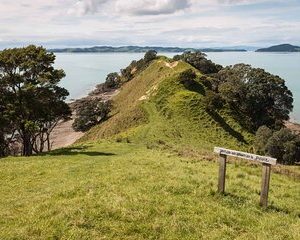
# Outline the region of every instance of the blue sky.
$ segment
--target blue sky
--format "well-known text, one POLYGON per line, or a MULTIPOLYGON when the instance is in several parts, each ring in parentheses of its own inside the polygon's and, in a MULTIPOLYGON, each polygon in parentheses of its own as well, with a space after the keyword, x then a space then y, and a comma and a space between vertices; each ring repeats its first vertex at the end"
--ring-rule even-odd
POLYGON ((54 0, 50 1, 40 0, 0 0, 0 48, 33 44, 43 45, 49 47, 108 45, 118 46, 123 45, 147 45, 196 47, 265 46, 282 43, 289 43, 300 45, 300 0, 168 0, 54 0))

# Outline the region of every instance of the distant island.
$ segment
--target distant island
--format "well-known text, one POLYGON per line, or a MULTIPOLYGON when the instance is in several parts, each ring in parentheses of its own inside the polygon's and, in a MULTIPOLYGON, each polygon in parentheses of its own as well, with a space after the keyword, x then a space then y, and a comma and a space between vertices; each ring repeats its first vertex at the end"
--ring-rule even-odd
POLYGON ((257 49, 256 52, 300 52, 300 48, 299 46, 295 46, 290 44, 279 44, 281 45, 277 45, 266 48, 257 49))
POLYGON ((85 48, 71 48, 55 49, 51 49, 47 50, 50 52, 59 53, 115 53, 113 52, 120 53, 141 53, 146 52, 150 50, 154 50, 158 52, 170 52, 179 53, 187 51, 192 51, 213 52, 245 52, 248 50, 242 49, 220 48, 205 48, 199 49, 195 48, 191 48, 169 47, 158 47, 152 46, 154 47, 148 46, 144 47, 136 46, 123 46, 119 47, 105 46, 93 46, 95 47, 85 48))

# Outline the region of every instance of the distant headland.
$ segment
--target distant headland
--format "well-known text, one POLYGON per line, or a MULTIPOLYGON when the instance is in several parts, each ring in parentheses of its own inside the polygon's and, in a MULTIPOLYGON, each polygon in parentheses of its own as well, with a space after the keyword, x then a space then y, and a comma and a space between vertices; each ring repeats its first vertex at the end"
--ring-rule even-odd
POLYGON ((281 45, 277 45, 266 48, 257 49, 256 52, 300 52, 300 48, 299 46, 295 46, 290 44, 279 44, 281 45))
POLYGON ((187 51, 198 51, 196 50, 203 52, 244 52, 248 51, 244 49, 220 48, 203 48, 199 49, 195 48, 191 48, 169 47, 162 47, 148 46, 144 47, 138 46, 123 46, 119 47, 105 46, 93 46, 95 47, 85 48, 65 48, 49 49, 48 51, 56 53, 115 53, 113 52, 120 53, 141 53, 146 52, 150 50, 154 50, 158 52, 170 52, 179 53, 187 51))

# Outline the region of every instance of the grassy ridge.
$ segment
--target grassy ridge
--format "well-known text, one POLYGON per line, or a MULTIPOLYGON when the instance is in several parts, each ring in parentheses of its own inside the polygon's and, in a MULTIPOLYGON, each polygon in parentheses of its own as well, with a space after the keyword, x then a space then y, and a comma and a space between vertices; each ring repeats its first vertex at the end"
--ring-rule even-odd
POLYGON ((0 239, 202 239, 300 239, 300 198, 299 191, 300 183, 280 174, 271 174, 270 202, 271 206, 267 211, 258 207, 261 175, 261 167, 249 167, 241 163, 228 164, 227 196, 219 196, 216 192, 218 164, 214 162, 192 160, 159 150, 152 150, 140 145, 105 141, 97 144, 79 146, 54 152, 48 155, 26 158, 8 158, 0 162, 0 239))
POLYGON ((81 141, 85 141, 96 140, 100 138, 112 138, 134 142, 142 142, 149 145, 154 145, 158 143, 162 143, 177 148, 189 148, 209 150, 215 145, 245 149, 249 150, 248 144, 251 143, 253 136, 240 126, 231 116, 230 112, 226 110, 210 114, 206 111, 202 101, 205 96, 206 88, 199 78, 192 87, 188 89, 180 82, 179 75, 182 71, 192 68, 201 77, 201 73, 185 62, 171 63, 167 58, 161 57, 160 59, 153 62, 149 67, 123 86, 119 94, 114 99, 115 108, 111 118, 104 123, 93 128, 81 141))

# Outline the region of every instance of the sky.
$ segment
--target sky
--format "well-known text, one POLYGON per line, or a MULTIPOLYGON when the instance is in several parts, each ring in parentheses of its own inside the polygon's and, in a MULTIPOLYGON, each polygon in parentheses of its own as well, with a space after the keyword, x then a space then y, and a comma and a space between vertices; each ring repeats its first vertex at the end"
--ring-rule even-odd
POLYGON ((40 0, 0 0, 0 49, 31 44, 42 45, 46 47, 76 47, 100 45, 120 46, 127 45, 154 46, 203 47, 218 47, 251 46, 263 47, 281 43, 288 43, 300 45, 300 0, 169 0, 40 0))

